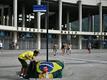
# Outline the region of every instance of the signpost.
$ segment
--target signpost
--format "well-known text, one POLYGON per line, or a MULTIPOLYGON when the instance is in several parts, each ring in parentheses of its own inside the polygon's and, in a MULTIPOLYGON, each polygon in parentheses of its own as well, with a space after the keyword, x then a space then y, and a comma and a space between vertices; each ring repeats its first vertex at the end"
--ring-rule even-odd
POLYGON ((47 5, 34 5, 33 8, 33 12, 46 12, 46 18, 45 25, 47 28, 47 36, 46 45, 47 49, 46 58, 47 63, 48 61, 48 22, 49 24, 48 20, 49 22, 48 18, 49 20, 48 16, 49 18, 48 13, 49 8, 48 10, 49 6, 48 0, 47 1, 47 5))
MULTIPOLYGON (((49 62, 48 57, 48 41, 49 35, 48 31, 49 21, 49 4, 48 0, 46 0, 47 4, 47 6, 45 5, 34 5, 33 7, 33 11, 36 12, 46 12, 46 14, 45 27, 47 28, 47 32, 46 36, 47 34, 46 39, 47 39, 46 42, 47 51, 46 54, 46 61, 44 63, 42 62, 40 66, 40 64, 39 62, 39 69, 40 67, 41 66, 43 69, 42 71, 41 69, 42 73, 42 75, 40 71, 40 74, 38 73, 40 76, 41 74, 41 77, 39 76, 40 79, 46 79, 46 80, 50 79, 48 80, 52 79, 53 80, 53 78, 58 78, 62 78, 62 69, 64 68, 64 64, 61 62, 56 60, 55 62, 50 60, 49 62), (54 72, 54 75, 53 73, 49 74, 48 72, 52 72, 51 71, 51 68, 53 71, 53 68, 57 71, 54 72), (58 63, 58 65, 59 66, 55 67, 56 65, 53 64, 53 62, 56 63, 58 63), (53 65, 55 66, 54 67, 50 67, 52 65, 53 65), (45 77, 44 75, 45 73, 45 77), (51 75, 51 76, 50 77, 50 75, 51 75), (57 77, 56 76, 57 74, 57 77), (50 70, 50 71, 49 71, 49 70, 50 70)), ((36 63, 35 65, 37 65, 36 63)), ((50 37, 51 39, 51 36, 50 37)), ((37 70, 38 70, 38 69, 37 68, 37 70)), ((34 70, 33 69, 33 71, 34 71, 34 70)), ((35 76, 35 75, 34 74, 34 76, 35 76)))
POLYGON ((49 18, 49 5, 48 0, 47 1, 47 5, 46 18, 46 22, 45 26, 47 27, 47 52, 46 59, 48 63, 48 52, 49 54, 48 49, 48 30, 49 18))

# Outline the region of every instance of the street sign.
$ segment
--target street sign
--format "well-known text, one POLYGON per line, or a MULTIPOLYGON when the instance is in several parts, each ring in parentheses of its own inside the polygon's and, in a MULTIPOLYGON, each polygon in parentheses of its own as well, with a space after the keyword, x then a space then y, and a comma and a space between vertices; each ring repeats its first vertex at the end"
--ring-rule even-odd
POLYGON ((47 8, 47 6, 45 5, 34 5, 33 8, 33 12, 46 12, 47 8))

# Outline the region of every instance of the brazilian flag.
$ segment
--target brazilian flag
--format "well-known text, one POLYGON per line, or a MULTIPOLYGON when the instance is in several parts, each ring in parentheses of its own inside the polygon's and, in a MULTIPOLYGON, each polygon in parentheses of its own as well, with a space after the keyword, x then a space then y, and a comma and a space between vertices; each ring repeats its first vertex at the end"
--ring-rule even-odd
POLYGON ((39 76, 43 71, 44 67, 47 67, 48 68, 48 72, 54 77, 52 78, 62 78, 62 71, 64 67, 64 63, 58 60, 49 60, 48 62, 46 61, 42 61, 36 62, 34 61, 29 64, 27 75, 27 78, 39 78, 39 76))
POLYGON ((62 62, 58 60, 51 60, 47 62, 46 61, 42 61, 37 63, 37 72, 40 73, 43 71, 44 67, 47 67, 48 68, 48 72, 53 75, 53 78, 62 78, 62 71, 64 67, 64 66, 63 62, 62 62))

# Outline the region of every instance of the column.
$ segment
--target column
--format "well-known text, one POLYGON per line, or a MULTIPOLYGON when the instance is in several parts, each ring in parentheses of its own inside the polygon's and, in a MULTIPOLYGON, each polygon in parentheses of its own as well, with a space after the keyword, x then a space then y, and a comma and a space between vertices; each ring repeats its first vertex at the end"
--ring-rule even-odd
POLYGON ((88 20, 89 32, 92 32, 93 30, 93 25, 92 22, 93 24, 92 19, 93 18, 91 14, 88 15, 88 20))
MULTIPOLYGON (((41 29, 41 14, 40 16, 41 12, 37 12, 37 24, 38 30, 41 29)), ((39 33, 37 34, 38 42, 37 40, 38 48, 39 50, 41 47, 41 34, 39 33)), ((36 4, 41 5, 41 0, 38 0, 38 3, 36 4)))
POLYGON ((94 33, 94 15, 92 15, 92 30, 94 33))
MULTIPOLYGON (((100 27, 100 32, 102 32, 102 3, 99 3, 99 15, 100 27)), ((102 49, 103 44, 102 43, 102 34, 100 37, 101 42, 100 43, 100 48, 102 49)))
POLYGON ((69 27, 69 11, 67 11, 67 30, 71 29, 69 27))
POLYGON ((38 49, 41 49, 41 35, 42 34, 38 33, 37 38, 38 39, 37 41, 38 43, 37 42, 38 46, 38 49))
MULTIPOLYGON (((61 32, 62 28, 62 0, 59 0, 59 29, 61 32)), ((60 33, 59 35, 59 49, 61 49, 62 43, 62 38, 60 33)))
MULTIPOLYGON (((14 13, 13 12, 14 16, 14 20, 13 18, 14 22, 14 25, 13 26, 17 28, 17 0, 15 0, 13 1, 14 11, 13 9, 14 13)), ((13 32, 13 40, 15 47, 16 50, 17 38, 17 32, 13 32)))
POLYGON ((10 6, 8 10, 9 20, 9 25, 7 26, 12 26, 12 17, 11 10, 10 6))
POLYGON ((4 19, 3 21, 4 17, 4 7, 2 5, 1 10, 1 24, 4 25, 4 19))
MULTIPOLYGON (((82 32, 82 4, 81 0, 78 1, 79 9, 79 31, 82 32)), ((79 49, 82 49, 82 38, 81 40, 82 36, 80 34, 79 39, 79 49)))
POLYGON ((79 29, 81 33, 82 30, 82 2, 80 1, 78 1, 79 7, 79 29))
POLYGON ((4 14, 4 9, 5 7, 3 5, 2 10, 2 24, 5 25, 6 16, 4 14))
POLYGON ((100 32, 102 32, 102 3, 99 3, 99 15, 100 27, 100 32))
POLYGON ((14 4, 14 11, 13 9, 14 13, 13 12, 14 15, 14 26, 17 27, 17 0, 14 0, 13 6, 14 4))
POLYGON ((6 25, 9 26, 9 15, 7 15, 6 18, 7 18, 6 25))
POLYGON ((82 49, 82 36, 79 36, 79 49, 82 49))
POLYGON ((22 27, 25 27, 25 7, 23 3, 22 10, 22 27))
POLYGON ((12 26, 14 26, 14 18, 12 14, 12 26))
POLYGON ((59 30, 62 30, 62 0, 59 0, 59 30))
POLYGON ((8 7, 8 12, 6 25, 9 26, 11 25, 9 25, 10 21, 10 12, 9 14, 10 10, 10 7, 8 7))
MULTIPOLYGON (((40 16, 41 12, 37 12, 37 26, 39 30, 40 28, 41 24, 40 26, 41 22, 41 14, 40 16)), ((41 5, 41 0, 38 0, 38 5, 41 5)))
POLYGON ((17 32, 14 32, 13 36, 13 40, 15 47, 16 50, 17 38, 17 32))
MULTIPOLYGON (((70 31, 69 20, 69 15, 70 17, 69 12, 70 11, 67 11, 67 30, 70 31)), ((67 38, 68 43, 71 43, 71 35, 69 34, 68 33, 67 38)))

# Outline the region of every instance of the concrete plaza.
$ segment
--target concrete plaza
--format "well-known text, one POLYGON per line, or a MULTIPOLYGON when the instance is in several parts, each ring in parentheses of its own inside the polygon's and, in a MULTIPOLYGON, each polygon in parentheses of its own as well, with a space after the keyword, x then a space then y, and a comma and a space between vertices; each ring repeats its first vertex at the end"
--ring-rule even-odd
MULTIPOLYGON (((58 52, 59 54, 55 56, 52 55, 50 51, 49 52, 49 60, 51 60, 51 59, 63 61, 65 66, 63 72, 63 78, 61 79, 57 79, 60 80, 107 80, 107 50, 92 50, 92 53, 90 54, 88 54, 87 50, 72 50, 72 54, 68 55, 65 54, 63 57, 60 53, 60 51, 58 52)), ((0 80, 19 80, 17 75, 16 74, 20 69, 21 66, 18 60, 17 59, 17 55, 22 52, 24 51, 22 50, 1 50, 0 53, 0 80)), ((37 60, 45 60, 46 58, 45 51, 47 50, 42 50, 40 55, 37 58, 37 60)))

